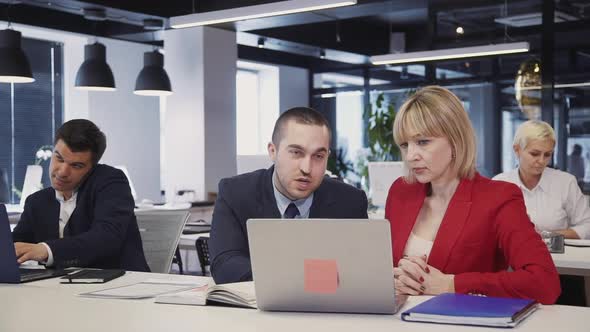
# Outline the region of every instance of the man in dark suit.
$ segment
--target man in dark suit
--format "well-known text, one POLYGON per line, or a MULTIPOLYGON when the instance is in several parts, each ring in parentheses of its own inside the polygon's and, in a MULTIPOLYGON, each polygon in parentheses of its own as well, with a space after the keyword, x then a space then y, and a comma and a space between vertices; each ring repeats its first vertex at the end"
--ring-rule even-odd
POLYGON ((275 124, 272 137, 272 142, 268 144, 268 152, 274 163, 273 167, 221 180, 219 184, 219 191, 213 215, 211 234, 209 245, 211 260, 211 273, 216 283, 227 283, 252 280, 252 275, 246 227, 246 221, 251 218, 367 218, 367 199, 364 192, 334 179, 324 177, 330 148, 331 131, 325 118, 318 112, 308 108, 298 107, 289 110, 282 114, 275 124))
POLYGON ((29 260, 35 260, 51 266, 68 267, 116 268, 139 271, 150 271, 144 256, 142 244, 134 211, 134 204, 127 178, 122 171, 109 166, 98 163, 106 148, 106 137, 95 124, 88 120, 79 119, 66 122, 56 131, 55 146, 50 165, 50 178, 52 186, 30 195, 25 202, 24 211, 13 233, 17 258, 19 263, 29 260))

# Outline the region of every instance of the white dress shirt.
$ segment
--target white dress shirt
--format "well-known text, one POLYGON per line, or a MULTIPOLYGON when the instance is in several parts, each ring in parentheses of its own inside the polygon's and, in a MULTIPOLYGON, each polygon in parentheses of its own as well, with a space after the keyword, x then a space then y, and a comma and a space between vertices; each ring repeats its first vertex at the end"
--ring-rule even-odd
POLYGON ((528 214, 532 221, 538 229, 550 231, 567 229, 569 228, 575 231, 581 239, 590 239, 590 208, 587 201, 581 191, 574 176, 565 172, 546 167, 537 186, 530 190, 523 184, 520 178, 518 168, 514 170, 497 175, 492 179, 506 181, 516 184, 522 190, 528 214))
MULTIPOLYGON (((65 200, 61 192, 55 191, 56 196, 56 200, 60 203, 59 224, 59 239, 63 238, 64 230, 72 214, 76 207, 77 197, 77 192, 74 192, 71 198, 67 200, 65 200)), ((52 252, 49 246, 44 242, 41 243, 45 245, 48 252, 48 258, 46 264, 48 266, 54 265, 52 252)))

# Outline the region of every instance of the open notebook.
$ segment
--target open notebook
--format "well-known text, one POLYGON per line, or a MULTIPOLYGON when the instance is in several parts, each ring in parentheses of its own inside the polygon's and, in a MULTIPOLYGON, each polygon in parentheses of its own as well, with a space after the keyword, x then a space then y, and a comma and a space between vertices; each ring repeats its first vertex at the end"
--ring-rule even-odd
POLYGON ((236 306, 250 308, 257 308, 256 303, 254 282, 241 282, 239 283, 233 283, 217 285, 211 284, 174 293, 170 293, 157 296, 155 302, 158 303, 173 304, 196 305, 205 305, 209 302, 216 302, 236 306))

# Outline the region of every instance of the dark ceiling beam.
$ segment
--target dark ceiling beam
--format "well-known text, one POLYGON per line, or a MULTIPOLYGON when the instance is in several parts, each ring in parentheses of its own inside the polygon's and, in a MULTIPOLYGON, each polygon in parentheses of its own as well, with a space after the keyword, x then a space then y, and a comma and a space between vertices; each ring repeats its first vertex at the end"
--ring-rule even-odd
POLYGON ((336 22, 324 22, 311 25, 304 25, 281 29, 275 29, 259 30, 255 32, 258 35, 310 45, 318 47, 344 51, 367 55, 371 55, 389 53, 389 40, 390 36, 389 25, 377 22, 365 21, 360 19, 353 21, 340 21, 337 26, 336 22), (340 39, 336 38, 338 32, 340 39))
MULTIPOLYGON (((110 21, 90 21, 81 16, 57 10, 53 11, 41 7, 22 5, 11 5, 9 11, 9 15, 11 22, 24 24, 77 33, 106 37, 110 37, 113 33, 130 33, 143 31, 142 27, 110 21)), ((0 5, 0 12, 6 13, 8 5, 0 5)))
POLYGON ((251 61, 269 63, 277 65, 282 65, 298 67, 316 71, 316 69, 320 69, 327 71, 338 71, 345 70, 349 68, 359 68, 359 65, 350 65, 350 64, 312 57, 299 55, 254 47, 238 45, 238 58, 241 60, 247 60, 251 61))
MULTIPOLYGON (((520 41, 529 38, 541 38, 541 26, 530 26, 528 27, 510 27, 508 31, 508 36, 505 36, 503 27, 498 27, 491 35, 489 32, 479 33, 473 33, 462 36, 460 40, 456 38, 437 38, 434 44, 435 49, 455 47, 460 47, 472 45, 480 45, 488 43, 493 43, 510 42, 512 38, 520 41)), ((576 33, 576 37, 581 32, 586 31, 590 35, 590 20, 577 20, 579 21, 566 22, 554 24, 553 27, 555 33, 576 33)), ((584 40, 577 40, 577 43, 589 44, 584 40)))
POLYGON ((164 21, 165 26, 167 19, 164 17, 145 14, 140 11, 130 11, 111 6, 106 6, 99 4, 90 3, 81 1, 71 0, 58 0, 50 1, 28 0, 0 0, 0 2, 10 6, 10 12, 15 8, 23 6, 43 8, 51 12, 60 12, 83 16, 85 9, 100 9, 104 10, 105 19, 110 22, 118 22, 124 24, 135 25, 141 27, 143 26, 143 20, 148 19, 156 19, 164 21))
POLYGON ((541 6, 538 0, 527 0, 507 1, 509 2, 494 0, 479 0, 457 1, 452 1, 452 3, 448 0, 430 0, 430 7, 436 12, 443 15, 452 12, 461 12, 466 13, 486 11, 488 12, 493 11, 499 11, 507 2, 508 6, 508 11, 509 15, 522 10, 527 10, 529 11, 536 10, 540 11, 541 6))

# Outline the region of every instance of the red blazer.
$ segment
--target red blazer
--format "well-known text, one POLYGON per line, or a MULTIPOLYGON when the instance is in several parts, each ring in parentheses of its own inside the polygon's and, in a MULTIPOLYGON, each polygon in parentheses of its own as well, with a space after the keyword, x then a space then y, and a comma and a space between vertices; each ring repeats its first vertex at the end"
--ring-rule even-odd
MULTIPOLYGON (((553 304, 561 292, 559 276, 545 244, 535 230, 527 215, 522 193, 516 185, 501 181, 494 181, 476 174, 473 180, 463 179, 458 186, 450 202, 435 239, 427 263, 447 274, 454 274, 455 292, 460 293, 472 293, 503 297, 530 298, 545 304, 553 304), (509 265, 513 271, 507 271, 509 265)), ((385 217, 390 221, 393 249, 394 267, 398 264, 425 198, 427 186, 419 183, 409 184, 399 177, 390 188, 386 204, 385 217)))

